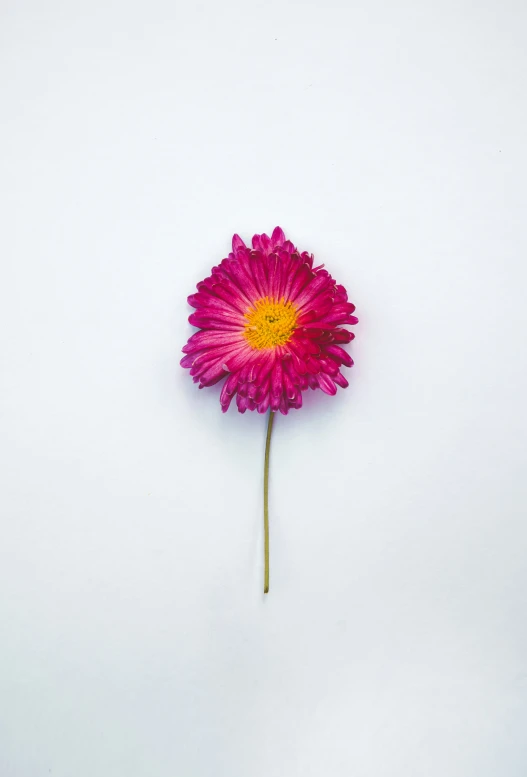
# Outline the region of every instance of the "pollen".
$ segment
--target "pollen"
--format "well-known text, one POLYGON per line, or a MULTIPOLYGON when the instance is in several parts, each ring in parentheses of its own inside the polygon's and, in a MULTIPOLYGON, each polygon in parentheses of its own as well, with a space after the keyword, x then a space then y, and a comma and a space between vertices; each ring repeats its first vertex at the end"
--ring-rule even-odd
POLYGON ((285 302, 283 298, 279 301, 267 296, 255 302, 253 307, 249 308, 245 315, 247 321, 244 332, 244 336, 251 346, 256 349, 267 349, 286 344, 290 339, 296 327, 297 317, 296 307, 290 302, 285 302))

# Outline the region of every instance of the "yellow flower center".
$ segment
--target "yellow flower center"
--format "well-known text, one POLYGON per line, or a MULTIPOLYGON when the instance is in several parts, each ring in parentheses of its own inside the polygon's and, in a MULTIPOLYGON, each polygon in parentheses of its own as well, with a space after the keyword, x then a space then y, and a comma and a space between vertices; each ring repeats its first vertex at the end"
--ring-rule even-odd
POLYGON ((253 303, 255 305, 244 314, 248 322, 245 326, 244 336, 251 346, 256 349, 264 349, 286 344, 295 330, 297 318, 296 309, 292 302, 285 302, 283 298, 278 302, 273 298, 265 297, 253 303))

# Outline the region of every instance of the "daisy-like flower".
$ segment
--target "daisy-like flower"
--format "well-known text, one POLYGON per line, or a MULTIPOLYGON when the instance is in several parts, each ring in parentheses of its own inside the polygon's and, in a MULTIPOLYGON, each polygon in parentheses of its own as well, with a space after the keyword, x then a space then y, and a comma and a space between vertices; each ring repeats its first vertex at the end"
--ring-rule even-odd
POLYGON ((345 388, 349 383, 340 370, 342 366, 352 367, 353 360, 341 346, 355 338, 344 326, 356 324, 358 320, 353 314, 355 307, 349 300, 345 288, 335 282, 322 264, 314 268, 313 254, 298 251, 277 226, 271 235, 254 235, 250 249, 237 234, 232 239, 232 253, 213 269, 210 276, 197 285, 197 293, 190 296, 187 302, 197 310, 189 318, 189 322, 201 330, 192 335, 183 349, 185 355, 181 362, 201 388, 214 385, 226 377, 220 396, 222 410, 226 412, 235 397, 238 411, 243 413, 248 409, 264 413, 269 409, 285 414, 302 406, 302 391, 319 388, 330 396, 336 394, 338 386, 345 388))
POLYGON ((309 388, 320 389, 331 396, 337 393, 337 386, 345 388, 349 383, 340 370, 342 366, 352 367, 353 361, 342 345, 350 342, 355 336, 344 327, 358 322, 353 314, 355 306, 349 302, 345 287, 337 284, 322 265, 313 268, 313 255, 298 251, 277 226, 271 235, 254 235, 250 249, 237 234, 232 239, 232 252, 213 269, 210 276, 197 285, 197 293, 190 296, 187 302, 197 310, 189 318, 189 322, 201 330, 192 335, 183 349, 185 355, 181 362, 201 388, 214 385, 226 377, 220 396, 222 410, 226 412, 235 396, 238 410, 243 413, 248 409, 264 413, 270 408, 265 451, 264 482, 264 594, 269 591, 269 527, 268 494, 270 444, 275 412, 287 413, 302 406, 302 393, 309 388))

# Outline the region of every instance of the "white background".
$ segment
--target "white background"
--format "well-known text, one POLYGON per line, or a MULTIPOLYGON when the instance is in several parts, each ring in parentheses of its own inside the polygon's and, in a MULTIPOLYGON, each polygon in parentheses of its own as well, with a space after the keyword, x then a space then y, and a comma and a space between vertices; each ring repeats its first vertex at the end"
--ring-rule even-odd
POLYGON ((8 777, 521 777, 527 773, 526 354, 527 5, 520 0, 409 2, 238 2, 4 0, 1 5, 1 315, 0 775, 8 777), (262 472, 265 419, 256 414, 220 413, 218 386, 199 392, 177 362, 190 332, 186 297, 228 250, 233 231, 247 237, 278 225, 347 287, 359 315, 350 388, 333 398, 311 392, 302 410, 277 419, 272 454, 271 511, 271 593, 262 596, 262 472))

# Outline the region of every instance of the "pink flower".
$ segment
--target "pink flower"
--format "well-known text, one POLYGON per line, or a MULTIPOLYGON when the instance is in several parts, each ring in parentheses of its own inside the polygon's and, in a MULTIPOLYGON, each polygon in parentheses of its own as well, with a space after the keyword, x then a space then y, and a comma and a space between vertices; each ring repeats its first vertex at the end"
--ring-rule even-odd
POLYGON ((358 319, 352 314, 356 306, 349 302, 345 287, 337 284, 323 266, 313 267, 313 255, 297 250, 277 226, 271 235, 254 235, 250 249, 237 234, 232 239, 232 253, 213 269, 210 276, 197 285, 197 292, 188 298, 189 304, 196 309, 188 321, 200 330, 192 335, 183 349, 185 355, 181 362, 201 388, 213 385, 226 377, 220 396, 222 410, 226 412, 234 396, 240 413, 253 409, 263 414, 269 409, 287 414, 289 409, 302 407, 302 391, 319 388, 330 396, 336 394, 337 386, 347 388, 348 382, 340 370, 342 366, 352 367, 353 361, 342 345, 351 341, 355 336, 343 326, 356 324, 358 319))

